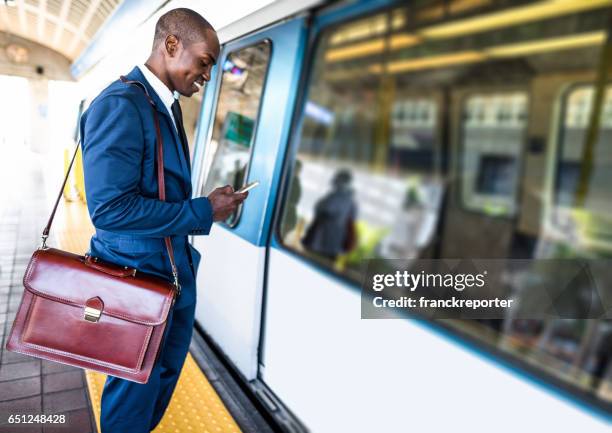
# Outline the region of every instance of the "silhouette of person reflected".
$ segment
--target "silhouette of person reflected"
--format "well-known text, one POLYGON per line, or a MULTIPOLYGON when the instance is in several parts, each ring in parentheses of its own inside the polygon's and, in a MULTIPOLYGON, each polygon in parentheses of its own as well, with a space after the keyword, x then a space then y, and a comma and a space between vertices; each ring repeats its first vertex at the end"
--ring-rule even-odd
POLYGON ((232 185, 235 191, 243 187, 244 177, 246 169, 246 165, 242 165, 240 159, 236 159, 234 163, 234 169, 231 175, 231 179, 232 185))
POLYGON ((303 247, 312 252, 323 256, 333 261, 341 254, 350 251, 354 246, 355 242, 354 223, 357 211, 357 206, 354 200, 354 192, 351 186, 352 178, 350 171, 343 169, 335 173, 332 182, 332 190, 316 202, 315 209, 315 216, 302 241, 303 247))
POLYGON ((292 231, 296 227, 298 218, 297 212, 297 208, 301 195, 301 189, 300 176, 302 165, 301 160, 295 160, 294 173, 286 203, 286 208, 281 229, 282 238, 284 239, 288 233, 292 231))

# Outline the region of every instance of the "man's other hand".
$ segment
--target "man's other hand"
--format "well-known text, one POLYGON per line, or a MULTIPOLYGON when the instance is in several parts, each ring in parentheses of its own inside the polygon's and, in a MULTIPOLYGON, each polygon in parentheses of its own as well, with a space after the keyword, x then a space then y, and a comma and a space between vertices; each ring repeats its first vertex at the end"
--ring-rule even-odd
POLYGON ((213 212, 213 221, 224 221, 235 212, 237 208, 248 196, 248 192, 242 193, 235 193, 231 185, 225 185, 227 186, 217 188, 208 195, 208 198, 212 206, 213 212))

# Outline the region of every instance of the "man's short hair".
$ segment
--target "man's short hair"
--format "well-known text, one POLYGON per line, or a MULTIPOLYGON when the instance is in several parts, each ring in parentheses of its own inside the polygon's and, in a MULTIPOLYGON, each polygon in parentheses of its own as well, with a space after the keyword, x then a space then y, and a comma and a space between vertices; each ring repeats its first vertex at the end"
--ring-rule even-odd
POLYGON ((174 35, 186 46, 197 42, 201 42, 205 40, 209 31, 215 31, 211 24, 203 17, 193 10, 186 8, 178 8, 169 11, 160 17, 156 24, 153 44, 153 48, 164 42, 169 35, 174 35))

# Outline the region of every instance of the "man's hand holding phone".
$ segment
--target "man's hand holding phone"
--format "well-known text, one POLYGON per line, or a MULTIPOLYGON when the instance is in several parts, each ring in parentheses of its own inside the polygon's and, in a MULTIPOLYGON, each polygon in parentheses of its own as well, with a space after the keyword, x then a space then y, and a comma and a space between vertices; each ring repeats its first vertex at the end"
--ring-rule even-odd
POLYGON ((213 211, 213 221, 224 221, 235 212, 238 207, 248 196, 248 190, 258 185, 257 181, 247 185, 238 191, 234 191, 233 187, 229 185, 217 188, 208 195, 213 211))

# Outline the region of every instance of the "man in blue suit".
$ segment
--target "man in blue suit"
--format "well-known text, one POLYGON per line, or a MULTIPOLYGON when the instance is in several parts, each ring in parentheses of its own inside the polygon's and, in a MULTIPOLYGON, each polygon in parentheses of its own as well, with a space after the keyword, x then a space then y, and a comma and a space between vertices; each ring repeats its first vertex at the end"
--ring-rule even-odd
POLYGON ((163 149, 166 201, 159 201, 156 166, 156 135, 153 112, 143 89, 117 80, 101 92, 83 115, 80 123, 87 204, 96 232, 91 241, 89 255, 171 280, 172 272, 163 237, 171 236, 180 284, 182 289, 169 316, 162 349, 148 382, 141 384, 110 376, 106 380, 102 396, 101 423, 102 433, 144 433, 153 430, 162 418, 172 395, 188 350, 193 328, 196 294, 195 281, 200 255, 188 242, 188 235, 208 235, 212 222, 227 219, 248 194, 235 194, 231 186, 216 189, 207 197, 192 198, 190 159, 179 102, 175 95, 192 96, 210 77, 210 73, 219 56, 219 43, 214 29, 202 16, 188 9, 175 9, 163 15, 157 22, 152 52, 145 64, 135 67, 125 78, 140 83, 154 102, 163 140, 163 149))

